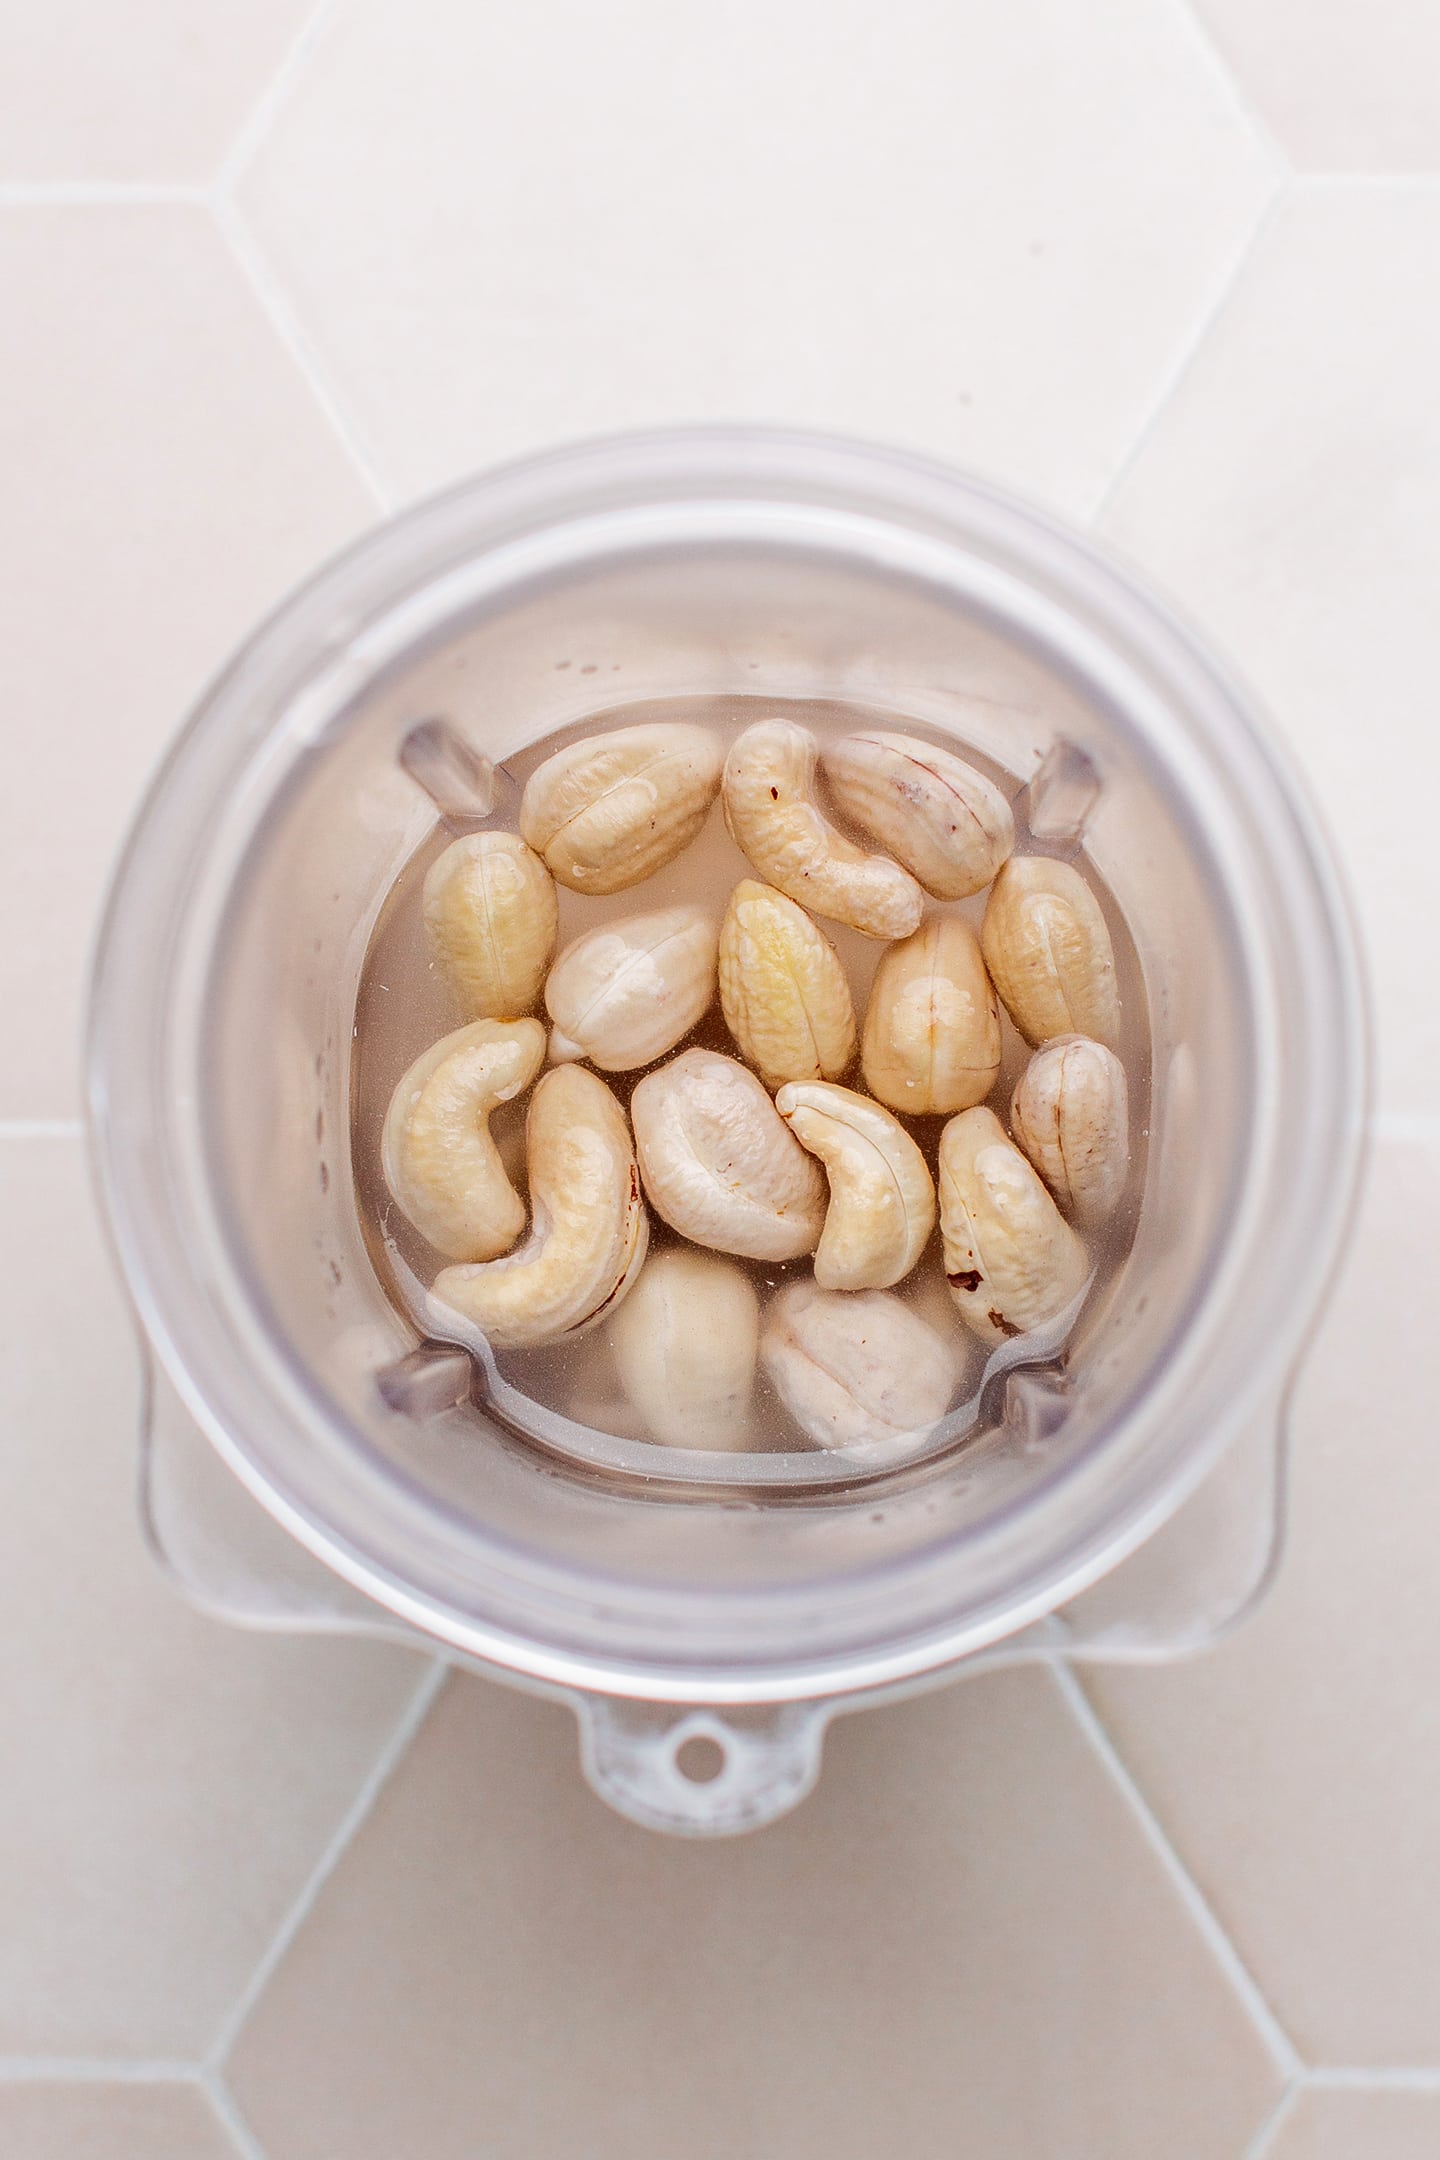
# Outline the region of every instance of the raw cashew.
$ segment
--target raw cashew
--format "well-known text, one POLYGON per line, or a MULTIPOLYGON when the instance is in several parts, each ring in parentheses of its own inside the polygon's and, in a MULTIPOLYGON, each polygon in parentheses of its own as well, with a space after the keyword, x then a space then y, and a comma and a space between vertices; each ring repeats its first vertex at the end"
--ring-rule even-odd
POLYGON ((817 746, 811 733, 787 720, 774 718, 753 723, 732 745, 725 765, 722 800, 727 829, 761 876, 785 894, 823 916, 840 921, 877 940, 905 937, 918 928, 925 900, 920 886, 899 864, 882 855, 867 855, 830 825, 814 802, 817 746))
POLYGON ((993 1111, 975 1106, 949 1121, 942 1134, 939 1153, 940 1209, 946 1279, 963 1319, 984 1341, 995 1342, 1030 1331, 1055 1318, 1080 1294, 1091 1268, 1084 1244, 1060 1213, 1037 1173, 1007 1137, 993 1111))
POLYGON ((661 1057, 695 1026, 715 996, 718 931, 712 917, 703 909, 687 905, 603 924, 577 938, 560 953, 546 985, 545 1002, 554 1026, 550 1042, 550 1057, 557 1062, 584 1058, 605 1071, 631 1070, 661 1057))
POLYGON ((957 900, 979 891, 990 882, 1014 845, 1014 820, 1006 797, 990 780, 950 752, 911 735, 867 729, 844 738, 823 752, 820 764, 834 800, 842 813, 883 845, 936 898, 957 900))
POLYGON ((930 916, 912 937, 890 947, 883 956, 874 979, 864 1024, 862 1063, 866 1084, 879 1100, 910 1115, 947 1114, 981 1102, 995 1083, 1001 1058, 999 1006, 973 929, 959 916, 930 916))
POLYGON ((516 1018, 535 1006, 555 944, 558 904, 554 884, 543 863, 516 834, 494 829, 458 838, 432 863, 423 887, 423 916, 432 953, 453 986, 465 1011, 473 1017, 516 1018))
POLYGON ((1015 1090, 1011 1107, 1012 1133, 1065 1213, 1084 1226, 1097 1226, 1112 1213, 1124 1189, 1129 1163, 1127 1089, 1124 1068, 1111 1050, 1083 1036, 1058 1037, 1035 1052, 1015 1090))
POLYGON ((524 1228, 525 1210, 507 1175, 487 1124, 493 1109, 522 1092, 538 1072, 544 1056, 545 1032, 535 1019, 500 1021, 479 1020, 444 1037, 412 1064, 395 1089, 384 1124, 381 1148, 383 1172, 390 1192, 407 1218, 438 1252, 454 1260, 487 1261, 509 1250, 524 1228))
POLYGON ((631 1103, 638 1156, 646 1192, 661 1217, 688 1240, 714 1249, 766 1261, 791 1260, 814 1250, 825 1219, 825 1185, 820 1170, 788 1130, 763 1086, 743 1064, 717 1053, 694 1048, 638 1082, 631 1103))
POLYGON ((908 1438, 919 1440, 945 1415, 964 1362, 959 1350, 898 1296, 878 1290, 844 1293, 823 1290, 808 1282, 795 1282, 779 1292, 768 1309, 760 1346, 761 1366, 795 1422, 821 1446, 859 1446, 908 1438))
POLYGON ((1119 1037, 1119 1005, 1113 948, 1104 916, 1090 886, 1072 865, 1044 857, 1011 857, 1000 870, 988 901, 982 929, 982 948, 993 981, 1019 1032, 1034 1046, 1063 1034, 1082 1033, 1114 1049, 1119 1037))
POLYGON ((935 1222, 935 1187, 920 1149, 888 1111, 854 1091, 827 1082, 787 1084, 778 1094, 775 1107, 804 1146, 824 1162, 830 1185, 830 1200, 815 1257, 815 1281, 824 1290, 884 1289, 902 1279, 915 1266, 935 1222))
POLYGON ((680 1248, 652 1254, 611 1327, 611 1342, 626 1392, 655 1441, 683 1448, 735 1451, 747 1445, 758 1336, 758 1298, 749 1280, 736 1265, 713 1255, 680 1248))
POLYGON ((640 882, 679 854, 695 837, 719 789, 723 755, 719 741, 707 730, 688 723, 646 723, 584 738, 555 753, 538 767, 525 786, 519 814, 520 831, 563 885, 591 894, 608 895, 640 882))
POLYGON ((853 1061, 857 1031, 848 983, 835 949, 801 906, 772 887, 745 878, 733 890, 721 927, 719 950, 720 996, 725 1019, 743 1054, 771 1089, 789 1081, 838 1078, 853 1061))
POLYGON ((625 1114, 605 1083, 583 1067, 565 1064, 546 1073, 537 1084, 529 1108, 526 1132, 532 1223, 531 1237, 518 1250, 481 1266, 451 1266, 433 1284, 433 1296, 478 1326, 497 1350, 548 1342, 593 1323, 623 1298, 645 1257, 649 1227, 625 1114))

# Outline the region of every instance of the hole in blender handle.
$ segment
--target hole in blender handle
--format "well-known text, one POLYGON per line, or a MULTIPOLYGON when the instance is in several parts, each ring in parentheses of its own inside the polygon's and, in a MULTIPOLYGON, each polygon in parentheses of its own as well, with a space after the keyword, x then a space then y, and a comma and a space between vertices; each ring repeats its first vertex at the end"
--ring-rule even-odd
POLYGON ((707 1735, 697 1734, 684 1740, 675 1752, 675 1764, 682 1777, 692 1784, 709 1784, 719 1777, 727 1762, 726 1751, 719 1741, 707 1735))

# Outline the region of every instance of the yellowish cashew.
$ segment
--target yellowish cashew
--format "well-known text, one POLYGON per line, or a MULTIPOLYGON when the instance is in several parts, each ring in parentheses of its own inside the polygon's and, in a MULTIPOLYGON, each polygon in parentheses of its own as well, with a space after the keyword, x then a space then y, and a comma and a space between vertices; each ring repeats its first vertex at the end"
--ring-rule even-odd
POLYGON ((960 917, 931 915, 912 937, 888 948, 876 972, 865 1017, 862 1051, 863 1074, 872 1094, 892 1108, 911 1115, 948 1114, 982 1101, 995 1083, 1002 1057, 999 1007, 974 930, 960 917))
POLYGON ((528 1087, 543 1062, 546 1035, 537 1020, 479 1020, 448 1035, 417 1059, 395 1088, 383 1127, 381 1153, 386 1186, 407 1218, 438 1252, 452 1260, 487 1261, 509 1250, 524 1228, 525 1208, 510 1182, 489 1131, 490 1113, 528 1087))
POLYGON ((454 840, 433 863, 424 882, 422 906, 428 940, 435 960, 452 985, 463 1009, 473 1017, 512 1019, 529 1012, 537 1002, 555 944, 558 908, 554 883, 540 858, 515 834, 494 829, 454 840))
POLYGON ((1104 915, 1091 888, 1073 865, 1045 857, 1011 857, 998 873, 988 901, 981 934, 984 957, 992 979, 1017 1029, 1034 1046, 1061 1035, 1080 1033, 1115 1049, 1119 1034, 1119 1003, 1113 947, 1104 915))
POLYGON ((869 728, 842 739, 824 752, 820 763, 833 798, 844 815, 880 842, 938 899, 960 899, 984 889, 1014 846, 1014 825, 1009 803, 994 783, 952 753, 917 737, 869 728))
POLYGON ((942 1134, 939 1153, 941 1222, 946 1279, 963 1320, 985 1341, 994 1343, 1037 1328, 1060 1315, 1083 1289, 1091 1268, 1085 1246, 1064 1218, 1034 1168, 1011 1142, 993 1111, 976 1106, 949 1121, 942 1134))
POLYGON ((754 1288, 739 1266, 712 1254, 679 1248, 652 1254, 612 1325, 611 1340, 623 1386, 654 1440, 676 1447, 728 1451, 747 1447, 758 1338, 758 1302, 754 1288))
POLYGON ((723 758, 719 741, 706 729, 682 722, 639 724, 582 739, 551 755, 531 776, 524 789, 519 818, 521 834, 562 884, 587 894, 608 895, 642 881, 676 856, 694 839, 718 791, 723 758))
POLYGON ((815 1257, 815 1281, 824 1290, 884 1289, 901 1280, 915 1265, 935 1225, 935 1189, 920 1148, 886 1109, 854 1091, 829 1083, 791 1083, 779 1090, 775 1106, 802 1144, 823 1161, 830 1183, 830 1200, 815 1257))
POLYGON ((848 983, 835 949, 802 907, 771 886, 746 878, 733 889, 721 927, 719 951, 720 995, 726 1022, 745 1057, 771 1089, 791 1080, 838 1079, 853 1062, 857 1029, 848 983))
POLYGON ((451 1266, 433 1284, 433 1297, 475 1324, 498 1350, 552 1341, 594 1323, 623 1298, 644 1259, 649 1230, 626 1115, 604 1082, 582 1066, 564 1065, 547 1072, 534 1089, 526 1132, 532 1223, 531 1237, 513 1253, 479 1266, 451 1266))
POLYGON ((885 855, 868 854, 841 835, 819 810, 814 799, 817 746, 809 731, 785 719, 775 718, 755 722, 733 743, 725 765, 721 803, 729 832, 761 876, 793 900, 825 917, 843 922, 874 939, 908 937, 918 926, 924 909, 924 893, 910 873, 885 855))

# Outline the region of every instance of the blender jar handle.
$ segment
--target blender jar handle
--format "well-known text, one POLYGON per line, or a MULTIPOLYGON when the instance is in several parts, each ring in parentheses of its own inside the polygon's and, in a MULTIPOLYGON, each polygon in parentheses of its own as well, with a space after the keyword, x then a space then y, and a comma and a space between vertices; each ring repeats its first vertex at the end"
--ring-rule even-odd
POLYGON ((695 1837, 732 1835, 764 1826, 787 1813, 812 1789, 819 1774, 828 1707, 805 1702, 742 1710, 640 1702, 582 1693, 573 1699, 579 1721, 584 1775, 596 1794, 618 1812, 645 1828, 695 1837))

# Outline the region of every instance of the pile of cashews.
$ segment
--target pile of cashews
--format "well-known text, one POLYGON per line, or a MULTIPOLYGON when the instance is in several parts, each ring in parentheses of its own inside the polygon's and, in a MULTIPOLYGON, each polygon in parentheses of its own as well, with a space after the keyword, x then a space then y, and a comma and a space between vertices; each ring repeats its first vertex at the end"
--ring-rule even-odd
POLYGON ((679 721, 628 726, 579 740, 542 762, 525 785, 516 832, 482 830, 453 841, 429 868, 422 903, 429 948, 468 1021, 419 1056, 395 1088, 383 1129, 382 1170, 394 1201, 443 1262, 431 1293, 503 1351, 567 1339, 604 1323, 625 1393, 648 1437, 669 1445, 730 1451, 749 1445, 757 1367, 810 1442, 833 1447, 924 1434, 946 1413, 974 1340, 989 1344, 1044 1326, 1074 1303, 1093 1273, 1085 1237, 1115 1211, 1129 1175, 1128 1111, 1113 944, 1096 895, 1072 863, 1016 853, 1011 805, 989 777, 919 736, 866 727, 824 748, 794 720, 773 716, 747 727, 726 751, 711 730, 679 721), (719 796, 727 830, 749 864, 718 921, 702 906, 668 906, 591 927, 556 955, 557 882, 580 894, 610 895, 642 883, 692 844, 719 796), (846 972, 816 917, 844 924, 886 945, 859 1029, 846 972), (526 1093, 527 1210, 489 1131, 493 1112, 526 1093), (1009 1104, 1009 1130, 987 1102, 1001 1071, 1000 1003, 1034 1052, 1009 1104), (950 1303, 895 1292, 921 1265, 937 1218, 950 1303), (683 1044, 717 995, 737 1056, 683 1044), (738 1259, 780 1265, 809 1260, 765 1304, 738 1259), (981 929, 941 908, 990 888, 981 929), (944 1117, 934 1167, 907 1120, 944 1117), (679 1240, 650 1252, 650 1209, 679 1240), (642 1070, 626 1108, 606 1078, 642 1070))

